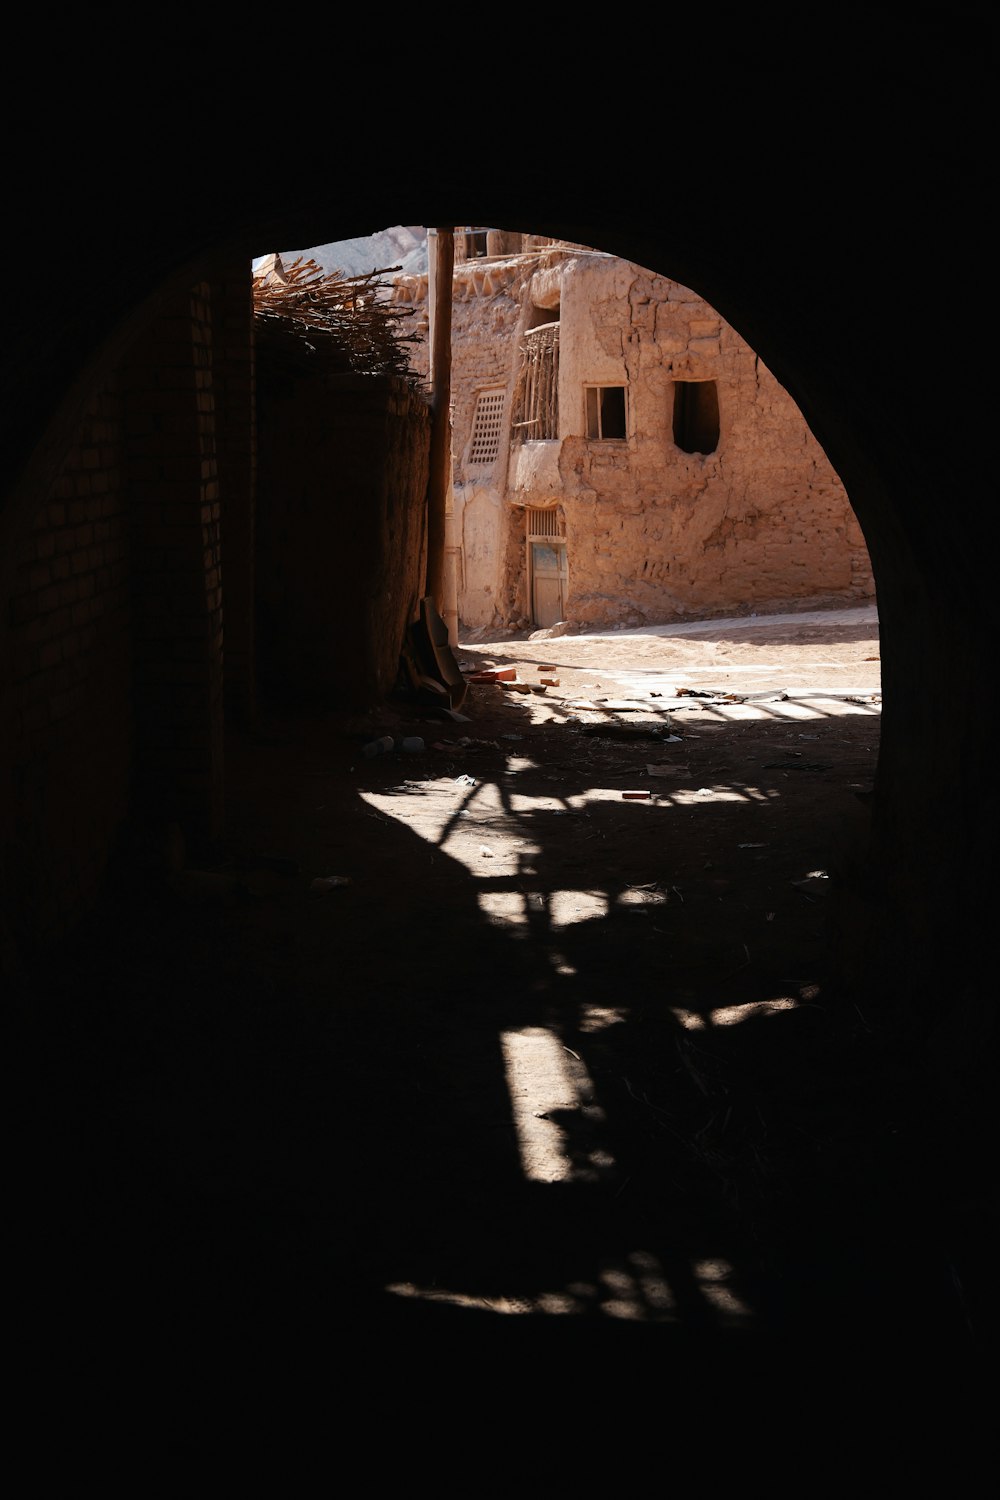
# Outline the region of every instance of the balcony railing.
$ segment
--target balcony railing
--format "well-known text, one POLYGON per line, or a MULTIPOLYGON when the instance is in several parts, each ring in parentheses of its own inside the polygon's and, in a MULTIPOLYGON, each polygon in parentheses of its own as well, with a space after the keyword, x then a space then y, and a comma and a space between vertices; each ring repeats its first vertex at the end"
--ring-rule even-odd
POLYGON ((511 435, 514 441, 554 439, 558 437, 558 382, 559 322, 539 326, 525 333, 522 348, 522 362, 515 391, 514 418, 511 435))

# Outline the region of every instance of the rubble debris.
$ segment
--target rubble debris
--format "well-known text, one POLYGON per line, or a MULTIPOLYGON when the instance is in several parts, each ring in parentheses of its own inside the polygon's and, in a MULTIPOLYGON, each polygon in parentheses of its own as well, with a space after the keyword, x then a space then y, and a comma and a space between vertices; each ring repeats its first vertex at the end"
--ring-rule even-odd
POLYGON ((486 669, 467 676, 466 680, 470 683, 483 684, 503 682, 516 680, 517 673, 515 668, 505 668, 501 669, 486 669))

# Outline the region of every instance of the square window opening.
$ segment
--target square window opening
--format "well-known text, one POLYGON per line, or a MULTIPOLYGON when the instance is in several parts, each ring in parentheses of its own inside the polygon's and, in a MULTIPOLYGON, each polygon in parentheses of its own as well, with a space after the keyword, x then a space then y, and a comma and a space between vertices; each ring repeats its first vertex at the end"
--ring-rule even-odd
POLYGON ((676 446, 687 453, 706 455, 716 451, 720 437, 718 392, 716 381, 674 381, 673 386, 673 439, 676 446))
POLYGON ((586 435, 588 439, 602 441, 626 439, 626 403, 624 386, 588 386, 586 390, 586 435))

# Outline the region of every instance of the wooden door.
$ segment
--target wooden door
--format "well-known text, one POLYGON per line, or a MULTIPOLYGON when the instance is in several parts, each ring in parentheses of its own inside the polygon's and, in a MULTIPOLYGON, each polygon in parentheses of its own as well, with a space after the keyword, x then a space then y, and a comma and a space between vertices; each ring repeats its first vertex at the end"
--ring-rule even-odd
POLYGON ((564 619, 564 609, 568 578, 566 543, 553 539, 531 542, 532 615, 534 624, 541 628, 553 625, 564 619))

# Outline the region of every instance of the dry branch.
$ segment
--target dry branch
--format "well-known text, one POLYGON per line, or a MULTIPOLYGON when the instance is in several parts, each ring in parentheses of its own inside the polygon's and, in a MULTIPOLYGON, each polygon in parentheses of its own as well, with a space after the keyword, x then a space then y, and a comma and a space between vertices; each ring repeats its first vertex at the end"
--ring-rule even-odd
POLYGON ((299 258, 286 268, 278 262, 274 271, 253 277, 253 297, 256 345, 286 366, 377 375, 394 375, 417 387, 422 383, 411 369, 405 345, 420 342, 420 334, 403 332, 399 324, 411 315, 409 309, 393 307, 379 295, 392 289, 384 277, 401 268, 397 267, 347 278, 341 271, 325 272, 314 260, 299 258))

